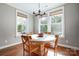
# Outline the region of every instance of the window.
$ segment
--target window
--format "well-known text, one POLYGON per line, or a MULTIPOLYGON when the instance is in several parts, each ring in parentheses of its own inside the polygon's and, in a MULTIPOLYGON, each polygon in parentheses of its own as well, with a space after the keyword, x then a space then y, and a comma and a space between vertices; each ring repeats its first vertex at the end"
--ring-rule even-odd
POLYGON ((47 32, 47 25, 48 21, 47 23, 47 17, 43 17, 39 19, 40 21, 40 31, 41 33, 46 32, 47 32))
POLYGON ((17 33, 15 34, 19 35, 26 32, 26 19, 28 18, 24 17, 26 16, 20 13, 17 13, 17 17, 16 24, 16 29, 17 33))
POLYGON ((62 10, 58 10, 51 13, 51 33, 54 34, 58 34, 62 35, 63 34, 62 30, 63 31, 62 27, 63 23, 62 24, 63 16, 62 10))

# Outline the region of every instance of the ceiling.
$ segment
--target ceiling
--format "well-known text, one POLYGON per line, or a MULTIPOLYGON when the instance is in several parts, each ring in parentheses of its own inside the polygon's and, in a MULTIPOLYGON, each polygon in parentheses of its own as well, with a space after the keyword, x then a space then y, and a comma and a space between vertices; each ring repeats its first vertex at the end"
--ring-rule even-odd
MULTIPOLYGON (((8 5, 9 5, 16 8, 24 11, 30 14, 34 13, 33 12, 33 11, 37 11, 39 9, 39 5, 38 7, 39 3, 8 3, 8 5)), ((40 10, 42 11, 46 11, 59 6, 63 5, 65 3, 40 3, 40 10)))

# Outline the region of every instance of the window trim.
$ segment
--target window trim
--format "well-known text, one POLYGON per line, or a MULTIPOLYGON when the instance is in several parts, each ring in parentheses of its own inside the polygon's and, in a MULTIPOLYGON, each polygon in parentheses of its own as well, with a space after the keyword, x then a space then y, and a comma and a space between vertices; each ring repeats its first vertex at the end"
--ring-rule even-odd
MULTIPOLYGON (((41 25, 47 25, 47 29, 48 27, 48 23, 46 24, 42 24, 40 19, 37 20, 39 20, 39 24, 38 28, 39 32, 37 33, 41 33, 41 25)), ((48 29, 47 30, 48 32, 48 29)))
MULTIPOLYGON (((47 29, 48 27, 47 31, 50 32, 51 32, 51 18, 50 13, 57 10, 61 10, 62 8, 62 15, 63 13, 62 18, 62 33, 63 37, 65 34, 65 30, 64 19, 64 6, 60 6, 62 7, 59 7, 49 11, 48 12, 49 23, 47 25, 47 29)), ((42 21, 38 20, 39 23, 38 30, 40 34, 40 28, 41 22, 42 21)))
MULTIPOLYGON (((16 29, 15 28, 16 33, 17 34, 15 34, 17 38, 19 35, 17 33, 18 32, 17 29, 17 12, 22 13, 22 14, 27 16, 27 20, 28 18, 28 14, 27 13, 20 10, 16 10, 16 16, 15 14, 16 20, 16 25, 15 23, 16 29)), ((25 18, 26 18, 26 17, 25 16, 25 18)))
MULTIPOLYGON (((50 21, 51 19, 50 13, 57 10, 61 10, 62 8, 62 15, 63 13, 62 18, 62 23, 61 21, 62 25, 62 34, 64 37, 65 33, 65 29, 64 20, 64 6, 57 8, 50 11, 49 12, 50 21)), ((50 25, 51 27, 51 24, 50 25)), ((51 28, 50 27, 50 29, 51 29, 51 28)))

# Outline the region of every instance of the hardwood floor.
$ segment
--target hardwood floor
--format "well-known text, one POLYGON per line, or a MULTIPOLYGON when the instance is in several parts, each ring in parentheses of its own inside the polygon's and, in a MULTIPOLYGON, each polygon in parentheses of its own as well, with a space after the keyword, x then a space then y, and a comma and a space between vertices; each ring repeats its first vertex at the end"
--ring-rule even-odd
MULTIPOLYGON (((18 45, 10 47, 0 50, 0 56, 22 56, 23 55, 22 44, 18 44, 18 45)), ((58 47, 57 56, 79 56, 79 51, 76 50, 76 51, 72 49, 63 47, 58 47)), ((48 50, 48 56, 55 56, 53 54, 53 50, 54 49, 50 48, 48 50)), ((27 55, 28 57, 28 54, 27 55)))

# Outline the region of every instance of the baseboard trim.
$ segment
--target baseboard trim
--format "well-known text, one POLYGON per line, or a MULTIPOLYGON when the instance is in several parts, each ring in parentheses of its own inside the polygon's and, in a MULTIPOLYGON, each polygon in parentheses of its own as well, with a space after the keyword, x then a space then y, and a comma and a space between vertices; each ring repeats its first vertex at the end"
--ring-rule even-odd
POLYGON ((76 47, 67 45, 61 44, 59 44, 57 45, 69 48, 76 50, 79 50, 79 47, 76 47))
MULTIPOLYGON (((69 48, 76 50, 79 50, 79 47, 76 47, 67 45, 61 44, 59 44, 57 45, 69 48)), ((23 43, 21 42, 17 42, 19 43, 15 43, 8 45, 1 47, 0 48, 1 49, 2 49, 13 46, 19 44, 23 43)))
POLYGON ((0 47, 0 49, 2 49, 13 46, 19 44, 23 43, 21 42, 17 42, 19 43, 15 43, 7 45, 0 47))

